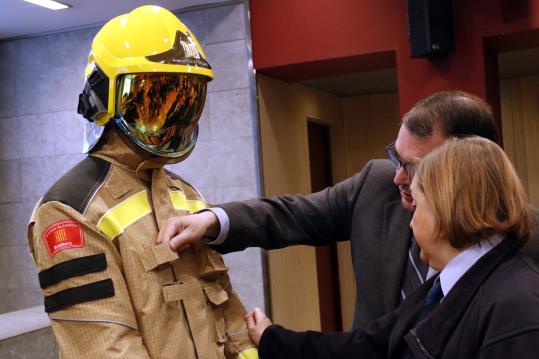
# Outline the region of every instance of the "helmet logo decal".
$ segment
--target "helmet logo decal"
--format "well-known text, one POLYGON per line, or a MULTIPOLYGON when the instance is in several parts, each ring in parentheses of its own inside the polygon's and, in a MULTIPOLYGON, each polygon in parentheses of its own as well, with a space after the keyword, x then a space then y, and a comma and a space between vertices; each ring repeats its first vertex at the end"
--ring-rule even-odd
POLYGON ((211 69, 211 67, 201 54, 196 43, 189 33, 184 33, 178 30, 175 39, 172 49, 166 51, 155 55, 146 56, 146 59, 150 61, 166 64, 173 64, 199 67, 204 68, 211 69))

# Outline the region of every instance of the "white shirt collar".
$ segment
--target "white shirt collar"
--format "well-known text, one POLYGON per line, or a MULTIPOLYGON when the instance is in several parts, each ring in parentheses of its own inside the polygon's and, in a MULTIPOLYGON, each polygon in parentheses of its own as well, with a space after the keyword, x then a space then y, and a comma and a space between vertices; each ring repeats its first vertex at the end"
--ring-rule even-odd
POLYGON ((498 234, 484 240, 479 244, 470 247, 461 252, 450 261, 441 272, 439 278, 444 296, 445 297, 453 287, 458 280, 484 255, 501 242, 505 236, 498 234))

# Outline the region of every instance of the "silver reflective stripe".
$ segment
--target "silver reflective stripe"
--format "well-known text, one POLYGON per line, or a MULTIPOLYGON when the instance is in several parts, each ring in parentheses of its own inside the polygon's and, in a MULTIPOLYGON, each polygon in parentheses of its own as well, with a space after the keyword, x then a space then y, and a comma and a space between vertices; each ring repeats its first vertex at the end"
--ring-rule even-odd
POLYGON ((137 330, 138 332, 138 327, 134 326, 131 325, 123 322, 111 320, 95 319, 89 319, 91 318, 85 319, 77 319, 69 318, 51 317, 52 320, 67 321, 71 321, 78 322, 76 321, 85 322, 93 322, 108 323, 122 325, 131 329, 137 330))

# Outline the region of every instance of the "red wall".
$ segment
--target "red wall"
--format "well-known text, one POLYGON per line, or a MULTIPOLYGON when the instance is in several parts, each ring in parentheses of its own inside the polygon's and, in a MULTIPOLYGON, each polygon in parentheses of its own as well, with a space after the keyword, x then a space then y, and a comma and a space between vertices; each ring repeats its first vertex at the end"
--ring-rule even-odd
POLYGON ((406 0, 250 0, 250 10, 254 67, 259 72, 292 81, 392 67, 396 66, 401 113, 405 112, 418 100, 436 91, 458 89, 470 92, 486 99, 497 108, 498 102, 497 52, 539 46, 539 0, 453 0, 454 16, 455 52, 442 59, 411 59, 407 34, 406 11, 406 0))

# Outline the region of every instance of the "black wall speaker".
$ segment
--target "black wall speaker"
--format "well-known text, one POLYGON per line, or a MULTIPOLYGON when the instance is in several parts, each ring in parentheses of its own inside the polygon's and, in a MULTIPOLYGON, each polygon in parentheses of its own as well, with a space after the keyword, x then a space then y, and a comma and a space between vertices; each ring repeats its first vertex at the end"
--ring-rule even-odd
POLYGON ((453 18, 452 0, 407 0, 407 10, 409 38, 411 46, 411 57, 425 57, 429 58, 445 56, 454 51, 453 18))

